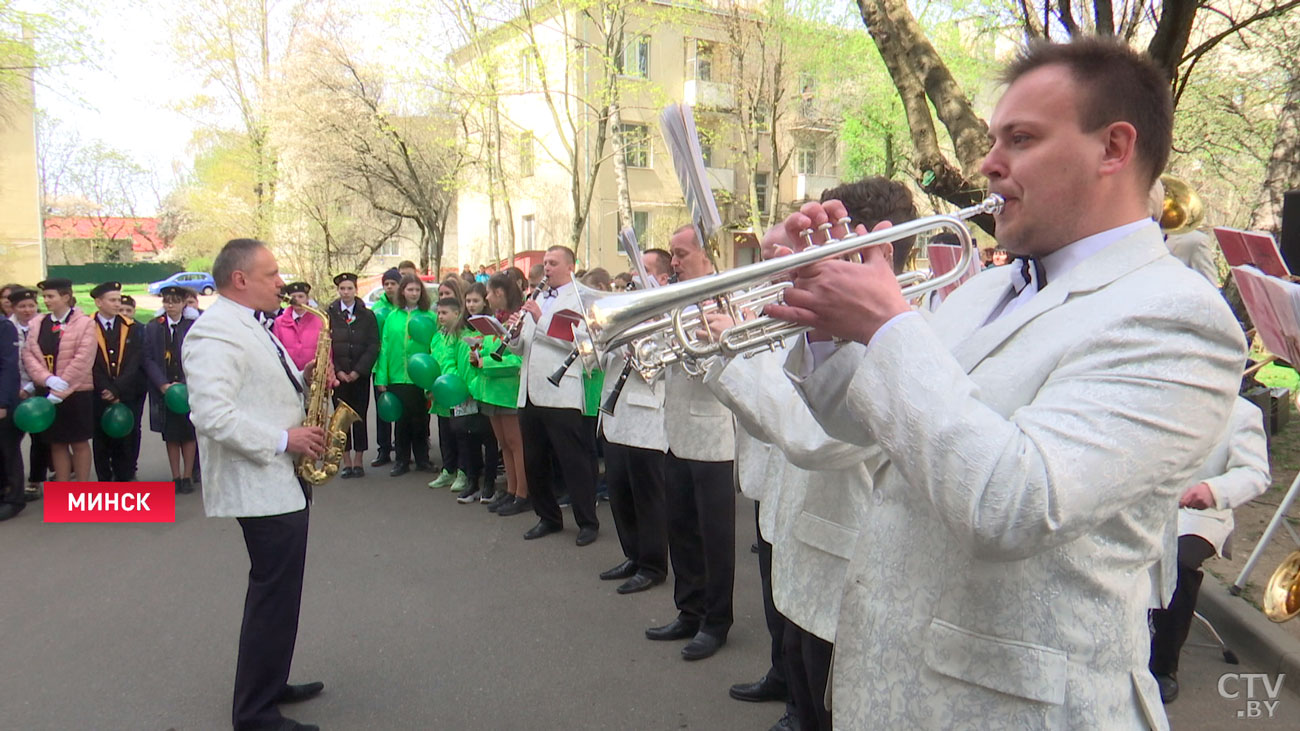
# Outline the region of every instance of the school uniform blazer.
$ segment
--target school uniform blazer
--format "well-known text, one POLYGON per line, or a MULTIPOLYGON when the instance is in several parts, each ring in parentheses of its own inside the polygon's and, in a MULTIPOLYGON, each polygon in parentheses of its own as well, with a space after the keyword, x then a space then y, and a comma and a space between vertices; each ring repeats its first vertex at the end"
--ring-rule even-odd
POLYGON ((144 325, 120 316, 115 317, 112 329, 105 336, 96 316, 92 318, 95 330, 96 356, 92 373, 96 398, 101 391, 108 390, 121 402, 133 402, 144 394, 148 384, 143 365, 145 348, 144 325), (106 353, 107 348, 117 349, 120 367, 114 372, 109 369, 106 353))
POLYGON ((1011 285, 1011 267, 987 270, 956 290, 930 320, 904 316, 870 345, 845 344, 804 378, 808 350, 796 345, 786 368, 830 436, 882 450, 884 457, 873 472, 873 495, 847 579, 836 636, 833 700, 836 728, 1167 728, 1155 681, 1148 670, 1150 569, 1162 554, 1166 526, 1175 516, 1177 499, 1222 432, 1238 388, 1246 348, 1240 329, 1217 290, 1168 254, 1154 222, 1090 256, 1017 309, 984 325, 1011 285))
MULTIPOLYGON (((546 305, 547 310, 536 323, 528 313, 522 314, 524 324, 518 338, 508 343, 508 348, 522 358, 520 386, 517 406, 521 408, 530 402, 536 406, 584 410, 585 395, 581 362, 576 360, 566 372, 558 388, 547 380, 563 363, 575 346, 575 342, 549 337, 547 333, 554 314, 565 309, 580 313, 578 297, 572 282, 561 288, 550 304, 546 305)), ((585 326, 580 326, 580 332, 585 334, 585 326)))
POLYGON ((204 474, 203 489, 205 513, 210 517, 252 517, 276 515, 302 510, 307 502, 295 473, 293 455, 276 452, 283 432, 299 425, 304 417, 304 401, 289 376, 302 385, 301 372, 289 361, 287 375, 270 335, 248 310, 221 296, 194 324, 183 344, 183 360, 187 372, 192 421, 196 429, 204 474))
MULTIPOLYGON (((163 396, 162 386, 172 381, 167 376, 166 346, 168 322, 165 314, 151 320, 144 328, 144 351, 142 365, 147 383, 149 398, 149 418, 151 431, 162 432, 165 417, 165 404, 163 396)), ((182 317, 177 323, 175 336, 179 341, 182 354, 187 334, 198 320, 182 317)), ((179 382, 187 382, 189 373, 182 360, 182 374, 179 382)))

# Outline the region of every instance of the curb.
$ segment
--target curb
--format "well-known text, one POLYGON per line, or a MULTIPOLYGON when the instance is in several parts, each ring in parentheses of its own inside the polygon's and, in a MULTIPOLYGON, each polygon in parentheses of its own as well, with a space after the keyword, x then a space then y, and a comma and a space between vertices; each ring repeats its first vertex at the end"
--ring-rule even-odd
POLYGON ((1228 647, 1260 664, 1262 671, 1277 674, 1285 674, 1293 678, 1300 678, 1300 641, 1266 618, 1260 611, 1243 599, 1229 594, 1227 585, 1223 581, 1207 572, 1207 579, 1199 594, 1197 609, 1220 633, 1228 647))

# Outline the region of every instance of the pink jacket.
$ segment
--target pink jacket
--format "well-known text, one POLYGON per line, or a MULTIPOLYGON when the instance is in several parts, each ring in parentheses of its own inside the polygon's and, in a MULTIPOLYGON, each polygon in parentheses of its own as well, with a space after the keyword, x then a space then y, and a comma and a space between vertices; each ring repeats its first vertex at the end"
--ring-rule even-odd
POLYGON ((322 324, 316 316, 310 313, 304 313, 300 319, 295 321, 292 307, 288 307, 275 319, 272 329, 277 338, 282 342, 295 366, 301 369, 314 359, 322 324))
POLYGON ((56 375, 69 383, 69 390, 52 392, 63 399, 72 392, 93 390, 92 372, 97 349, 94 318, 73 307, 69 317, 64 324, 59 342, 56 371, 51 374, 38 342, 39 334, 43 321, 51 315, 45 314, 33 319, 22 353, 23 362, 33 383, 42 387, 51 375, 56 375))

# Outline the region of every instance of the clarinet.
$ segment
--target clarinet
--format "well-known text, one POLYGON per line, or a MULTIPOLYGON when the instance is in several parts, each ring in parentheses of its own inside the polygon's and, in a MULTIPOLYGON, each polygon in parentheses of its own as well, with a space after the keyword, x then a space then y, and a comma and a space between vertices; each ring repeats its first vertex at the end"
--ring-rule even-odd
MULTIPOLYGON (((496 361, 502 361, 507 349, 508 342, 519 337, 523 327, 525 317, 527 317, 527 313, 520 310, 520 315, 515 324, 502 340, 498 348, 489 355, 496 361)), ((533 302, 540 298, 549 288, 546 278, 544 278, 530 296, 528 301, 533 302)))
POLYGON ((632 370, 632 361, 629 359, 622 370, 610 394, 604 403, 600 406, 600 411, 608 415, 613 416, 619 398, 622 390, 632 370))
POLYGON ((579 349, 575 346, 560 367, 552 374, 548 377, 548 381, 554 386, 558 387, 571 365, 576 361, 579 356, 579 349))

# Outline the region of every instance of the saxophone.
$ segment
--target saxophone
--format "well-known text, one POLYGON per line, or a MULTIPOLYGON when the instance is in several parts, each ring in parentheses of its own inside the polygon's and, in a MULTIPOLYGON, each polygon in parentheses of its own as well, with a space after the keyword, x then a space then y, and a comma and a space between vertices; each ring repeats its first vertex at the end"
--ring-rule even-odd
POLYGON ((330 319, 325 311, 302 304, 303 309, 319 318, 323 324, 317 343, 311 382, 307 386, 306 398, 307 414, 301 425, 319 427, 325 430, 326 449, 317 467, 316 460, 304 455, 297 458, 296 472, 304 480, 314 486, 323 484, 335 476, 339 470, 346 444, 348 428, 360 418, 355 410, 341 401, 330 414, 331 392, 328 381, 332 343, 330 319))

